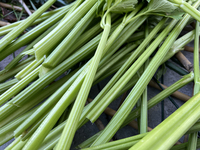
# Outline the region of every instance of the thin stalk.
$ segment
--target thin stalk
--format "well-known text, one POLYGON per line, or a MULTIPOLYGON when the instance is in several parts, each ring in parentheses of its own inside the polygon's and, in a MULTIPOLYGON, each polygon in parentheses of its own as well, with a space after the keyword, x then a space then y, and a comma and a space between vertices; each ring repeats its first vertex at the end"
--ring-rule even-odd
MULTIPOLYGON (((178 23, 170 34, 165 41, 152 60, 145 71, 142 75, 142 76, 138 81, 129 95, 126 99, 122 106, 119 109, 116 114, 112 119, 111 122, 110 122, 102 133, 92 145, 94 146, 99 144, 108 142, 117 131, 120 127, 128 115, 129 114, 139 98, 147 85, 153 76, 160 64, 161 64, 162 60, 165 56, 184 27, 188 21, 190 17, 189 15, 185 15, 183 19, 178 23)), ((197 7, 200 3, 200 2, 196 3, 195 3, 197 7)), ((174 22, 176 23, 175 19, 174 22)))
POLYGON ((88 71, 81 87, 79 93, 77 97, 74 105, 72 109, 65 127, 57 146, 56 149, 62 149, 60 148, 69 149, 75 133, 77 128, 79 119, 80 119, 83 108, 86 101, 93 82, 99 63, 103 54, 103 51, 106 45, 108 37, 110 32, 111 26, 111 16, 109 13, 106 18, 106 22, 102 36, 96 51, 94 57, 93 57, 88 71))
POLYGON ((0 40, 0 51, 2 51, 7 45, 11 43, 11 41, 15 39, 18 36, 32 23, 45 11, 57 0, 50 0, 48 1, 43 5, 35 12, 34 13, 34 14, 30 16, 25 20, 21 23, 15 28, 4 37, 0 40))
POLYGON ((46 88, 37 93, 38 94, 31 98, 30 98, 28 103, 25 104, 18 107, 15 105, 7 103, 0 108, 1 114, 1 119, 0 126, 4 125, 9 122, 16 117, 17 117, 27 111, 35 106, 55 92, 57 89, 71 77, 71 75, 68 75, 57 81, 46 88))
POLYGON ((36 60, 31 63, 18 73, 15 75, 15 79, 16 77, 19 81, 20 80, 24 78, 28 75, 35 69, 40 65, 41 65, 41 63, 46 59, 44 58, 43 58, 38 61, 36 60))
POLYGON ((43 38, 51 31, 56 27, 58 23, 57 23, 51 27, 37 38, 31 43, 17 56, 5 67, 6 70, 10 70, 12 68, 17 65, 17 64, 25 55, 22 53, 29 50, 33 48, 33 46, 43 38))
MULTIPOLYGON (((140 118, 140 134, 145 133, 147 132, 148 122, 148 111, 147 113, 148 109, 147 100, 148 100, 147 95, 147 86, 143 93, 141 97, 141 111, 140 115, 141 113, 140 118)), ((145 38, 147 38, 149 33, 148 28, 148 21, 147 19, 145 26, 145 38)), ((144 70, 146 69, 149 63, 149 58, 145 63, 144 70)))
POLYGON ((171 148, 181 136, 183 136, 186 131, 190 129, 195 122, 199 119, 200 113, 199 108, 200 110, 200 104, 199 106, 200 98, 200 93, 199 93, 194 96, 171 115, 160 124, 146 136, 130 149, 130 150, 135 149, 145 149, 147 148, 151 150, 156 149, 161 149, 166 150, 171 148), (176 119, 179 118, 178 120, 176 119))
POLYGON ((72 28, 91 8, 96 2, 98 0, 94 0, 92 1, 87 0, 85 1, 67 17, 52 31, 44 38, 39 42, 35 45, 34 46, 35 51, 36 55, 37 60, 38 59, 42 58, 42 57, 50 52, 53 48, 56 45, 61 41, 72 28))
POLYGON ((4 69, 4 70, 1 71, 4 73, 0 74, 0 82, 3 82, 17 74, 19 72, 25 67, 31 63, 34 59, 34 57, 29 57, 31 58, 28 58, 25 60, 19 63, 16 67, 11 69, 8 71, 4 69))
POLYGON ((17 138, 10 144, 4 149, 6 150, 12 150, 14 146, 18 144, 20 141, 20 137, 17 138))
POLYGON ((56 48, 47 58, 43 64, 43 66, 50 68, 53 68, 61 62, 59 61, 63 59, 62 58, 65 54, 65 57, 69 56, 73 51, 70 51, 71 46, 75 43, 78 38, 84 31, 88 26, 89 24, 93 19, 95 15, 96 9, 98 4, 96 3, 88 12, 76 25, 73 29, 64 39, 56 48))
POLYGON ((167 54, 164 59, 162 63, 163 63, 165 62, 178 52, 182 50, 184 46, 188 44, 189 43, 194 40, 195 31, 193 31, 195 30, 191 31, 179 38, 174 42, 173 46, 172 46, 167 54))
POLYGON ((178 73, 178 74, 182 76, 188 74, 188 71, 187 71, 180 67, 176 65, 172 62, 171 61, 167 61, 166 63, 165 61, 165 65, 172 70, 178 73))
POLYGON ((14 134, 16 135, 14 136, 19 136, 24 130, 25 129, 26 129, 32 124, 36 121, 37 121, 39 117, 41 117, 42 114, 46 113, 46 111, 56 104, 56 103, 62 96, 69 87, 77 77, 80 73, 82 70, 81 68, 75 75, 74 72, 69 74, 67 78, 68 81, 64 84, 50 97, 42 104, 41 105, 37 110, 36 112, 35 112, 25 121, 16 129, 14 134))
POLYGON ((1 95, 0 98, 0 105, 4 104, 7 101, 14 96, 19 92, 26 86, 35 79, 38 75, 40 66, 35 69, 27 76, 18 82, 8 90, 1 95))
POLYGON ((60 20, 62 19, 65 14, 69 9, 67 6, 66 8, 50 17, 40 24, 25 34, 20 37, 12 43, 8 45, 4 51, 0 52, 0 60, 2 60, 13 52, 20 48, 21 47, 33 41, 34 40, 49 28, 55 24, 60 20))
POLYGON ((83 113, 85 113, 85 117, 92 109, 99 101, 99 100, 103 98, 103 97, 108 91, 117 81, 124 73, 133 62, 139 55, 140 54, 141 54, 143 50, 153 38, 158 32, 164 24, 166 20, 164 18, 154 29, 149 35, 149 37, 144 40, 140 45, 133 53, 130 57, 126 62, 114 76, 104 88, 98 95, 95 99, 90 105, 86 111, 83 113))
MULTIPOLYGON (((186 75, 181 79, 176 82, 161 92, 152 98, 148 101, 148 109, 152 108, 154 106, 160 102, 171 94, 187 84, 194 80, 194 76, 193 73, 189 73, 191 74, 186 75)), ((122 126, 124 126, 136 118, 140 115, 140 109, 137 109, 133 110, 124 122, 122 126)))
POLYGON ((1 89, 0 87, 0 94, 4 93, 4 92, 10 88, 18 82, 18 80, 17 79, 13 79, 11 80, 1 84, 0 85, 1 89))
MULTIPOLYGON (((96 149, 94 150, 99 149, 99 150, 102 149, 106 149, 113 148, 115 145, 117 149, 124 149, 126 149, 121 147, 119 148, 117 147, 119 146, 126 143, 130 143, 134 145, 136 143, 142 138, 149 133, 144 133, 142 134, 141 134, 127 138, 126 138, 119 140, 107 143, 92 147, 87 148, 83 147, 81 146, 83 145, 79 145, 80 148, 83 148, 83 150, 96 149)), ((132 146, 128 147, 127 148, 127 149, 131 147, 132 146)))
MULTIPOLYGON (((176 91, 170 95, 172 95, 172 96, 185 102, 186 101, 190 99, 191 97, 185 94, 178 91, 176 91)), ((149 85, 157 89, 161 90, 163 89, 159 87, 157 83, 155 83, 152 79, 149 83, 149 85)), ((164 89, 168 88, 166 85, 160 84, 164 89)))
MULTIPOLYGON (((123 75, 107 93, 101 100, 93 109, 87 116, 87 118, 91 120, 92 122, 96 120, 110 103, 114 100, 115 96, 116 95, 112 93, 118 93, 130 80, 138 70, 149 57, 153 52, 159 44, 167 35, 172 28, 177 22, 176 20, 172 21, 158 37, 153 42, 142 54, 135 62, 123 75), (98 106, 102 105, 101 106, 101 107, 98 106)), ((138 97, 137 101, 139 99, 138 97)))
MULTIPOLYGON (((198 21, 196 23, 195 33, 194 48, 194 94, 192 95, 196 95, 200 90, 200 81, 199 64, 199 25, 200 25, 198 21)), ((198 132, 194 133, 193 133, 189 135, 189 139, 188 143, 187 150, 196 150, 197 144, 197 140, 198 132)))
POLYGON ((178 5, 178 7, 190 15, 195 19, 200 22, 200 18, 199 20, 200 16, 200 13, 195 7, 190 5, 189 2, 188 2, 181 0, 168 0, 172 2, 172 3, 176 3, 174 4, 178 5))

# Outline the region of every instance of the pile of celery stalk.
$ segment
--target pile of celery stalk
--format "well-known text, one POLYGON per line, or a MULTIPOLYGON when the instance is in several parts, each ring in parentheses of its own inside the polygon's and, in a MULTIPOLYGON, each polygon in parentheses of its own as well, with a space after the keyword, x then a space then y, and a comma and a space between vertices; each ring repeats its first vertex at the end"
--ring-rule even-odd
POLYGON ((0 41, 0 62, 22 47, 27 47, 11 61, 0 73, 0 146, 14 138, 13 142, 5 150, 66 150, 70 149, 76 131, 89 121, 93 123, 105 112, 110 113, 114 111, 114 115, 105 128, 76 147, 86 150, 92 149, 121 150, 127 149, 134 150, 196 150, 200 145, 200 139, 198 139, 198 131, 200 131, 200 95, 199 58, 199 29, 200 13, 197 9, 200 5, 200 0, 191 0, 187 1, 177 0, 77 0, 70 4, 51 11, 45 11, 57 0, 49 0, 26 19, 0 28, 0 33, 3 37, 0 41), (171 58, 194 39, 194 69, 190 73, 179 67, 175 67, 175 71, 181 74, 182 78, 152 98, 148 100, 147 86, 161 65, 168 63, 171 58), (194 82, 194 92, 192 97, 154 129, 148 129, 148 110, 190 82, 194 82), (120 140, 110 141, 117 131, 131 123, 138 127, 138 134, 120 140), (88 97, 91 87, 111 75, 111 79, 93 100, 88 97), (117 111, 108 107, 113 101, 131 88, 131 90, 117 111), (179 35, 187 25, 195 21, 195 29, 184 34, 179 35), (184 143, 176 143, 184 134, 189 134, 189 141, 184 143), (33 27, 29 32, 23 33, 29 27, 33 27))

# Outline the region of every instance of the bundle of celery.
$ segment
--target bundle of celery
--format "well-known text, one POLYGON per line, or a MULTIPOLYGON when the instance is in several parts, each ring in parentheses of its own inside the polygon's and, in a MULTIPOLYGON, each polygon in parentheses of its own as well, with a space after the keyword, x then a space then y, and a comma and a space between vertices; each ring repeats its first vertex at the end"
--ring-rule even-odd
MULTIPOLYGON (((52 11, 44 12, 57 0, 49 0, 26 19, 0 28, 0 36, 6 35, 0 41, 0 57, 1 61, 21 47, 26 46, 24 50, 11 61, 0 73, 0 106, 0 146, 14 138, 15 140, 5 149, 10 150, 22 149, 27 150, 47 149, 66 150, 71 148, 73 139, 77 130, 90 121, 98 125, 100 114, 105 113, 113 117, 105 128, 100 126, 101 131, 97 133, 76 147, 83 149, 115 149, 154 150, 183 149, 194 150, 200 146, 198 135, 200 128, 200 102, 199 51, 199 29, 200 13, 197 9, 200 5, 200 0, 145 0, 141 1, 135 0, 77 0, 70 4, 52 11), (148 127, 148 110, 168 97, 178 109, 154 129, 148 127), (170 60, 177 53, 194 39, 194 68, 190 65, 183 64, 186 68, 172 64, 170 60), (183 76, 182 78, 167 88, 158 81, 164 72, 160 66, 167 66, 183 76), (139 130, 139 134, 119 140, 109 142, 119 130, 128 124, 139 130), (92 87, 108 77, 112 77, 92 101, 88 96, 92 87), (182 87, 194 81, 194 96, 190 98, 186 95, 177 91, 182 87), (130 93, 121 103, 118 109, 114 110, 108 107, 118 97, 130 89, 130 93), (148 83, 162 89, 160 93, 148 100, 147 87, 148 83), (185 27, 196 20, 196 26, 186 34, 182 34, 185 27), (180 108, 170 95, 174 96, 186 102, 180 108), (184 134, 190 134, 187 142, 182 144, 178 141, 184 134), (29 32, 22 34, 27 27, 33 27, 29 32), (157 74, 157 79, 153 76, 157 74), (176 143, 181 145, 174 146, 176 143)), ((182 63, 176 60, 176 64, 182 63)))

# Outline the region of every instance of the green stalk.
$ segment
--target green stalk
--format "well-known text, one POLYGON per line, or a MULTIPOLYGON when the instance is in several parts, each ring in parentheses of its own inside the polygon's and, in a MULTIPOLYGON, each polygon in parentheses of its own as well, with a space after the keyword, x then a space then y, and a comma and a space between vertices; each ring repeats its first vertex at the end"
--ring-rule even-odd
POLYGON ((20 142, 20 137, 17 138, 10 144, 4 149, 6 150, 12 150, 12 148, 20 142))
MULTIPOLYGON (((147 86, 143 93, 141 97, 141 104, 140 108, 141 106, 140 125, 139 131, 140 129, 140 134, 145 133, 147 132, 148 122, 148 111, 147 113, 148 109, 148 105, 147 102, 148 104, 147 91, 147 86)), ((147 38, 149 33, 148 25, 148 21, 146 21, 145 28, 145 38, 147 38)), ((149 63, 149 58, 145 63, 144 71, 146 69, 149 63)))
POLYGON ((39 66, 28 75, 24 78, 18 82, 8 90, 1 95, 0 98, 0 105, 4 104, 7 101, 18 93, 26 86, 35 79, 38 75, 40 66, 39 66))
POLYGON ((110 31, 111 25, 111 16, 109 13, 106 18, 106 22, 102 36, 96 51, 94 56, 91 61, 88 72, 87 73, 79 92, 74 105, 72 109, 65 127, 57 146, 56 149, 62 149, 60 148, 69 149, 75 133, 77 128, 79 119, 80 119, 83 108, 86 101, 93 82, 97 69, 103 53, 104 48, 105 48, 110 31))
POLYGON ((31 24, 45 11, 57 0, 49 0, 43 5, 35 12, 25 20, 21 23, 15 28, 4 37, 0 40, 0 51, 2 51, 7 45, 11 43, 12 39, 13 40, 18 36, 31 24))
POLYGON ((70 74, 66 76, 52 84, 46 88, 37 93, 38 94, 31 98, 30 98, 28 103, 25 104, 18 107, 15 105, 7 103, 0 108, 1 114, 1 119, 0 126, 4 125, 9 122, 16 117, 27 111, 32 108, 38 104, 46 98, 50 96, 52 94, 64 83, 71 77, 71 74, 70 74))
POLYGON ((19 81, 17 79, 13 79, 11 80, 1 84, 0 85, 1 89, 0 87, 0 94, 4 93, 4 92, 17 83, 19 81))
POLYGON ((64 84, 50 97, 42 104, 41 105, 37 110, 36 112, 35 112, 25 121, 15 130, 15 136, 18 136, 26 129, 32 124, 36 121, 37 121, 39 117, 41 117, 42 114, 46 113, 48 109, 49 109, 56 104, 57 101, 62 97, 65 92, 77 77, 83 69, 80 69, 76 74, 72 73, 69 74, 67 78, 68 81, 64 84))
POLYGON ((38 61, 36 60, 31 63, 22 70, 17 74, 16 73, 15 78, 18 78, 16 79, 20 80, 24 78, 28 75, 35 69, 40 65, 41 65, 41 63, 46 59, 44 58, 43 58, 38 61))
POLYGON ((17 65, 17 64, 25 55, 24 56, 23 52, 28 51, 28 50, 33 48, 33 46, 37 43, 43 38, 56 27, 58 23, 57 23, 51 27, 46 31, 42 34, 36 39, 31 43, 17 56, 5 67, 6 70, 10 70, 12 68, 17 65))
POLYGON ((91 0, 86 0, 74 11, 67 17, 51 32, 48 35, 35 45, 34 46, 35 51, 36 55, 37 60, 38 59, 42 58, 42 57, 50 52, 53 48, 54 47, 61 41, 72 28, 91 8, 96 2, 98 0, 89 1, 91 0))
POLYGON ((130 149, 130 150, 135 149, 147 149, 147 148, 151 150, 156 149, 161 149, 166 150, 171 148, 186 131, 190 129, 195 122, 199 119, 200 115, 200 110, 199 112, 200 106, 200 93, 199 93, 194 96, 171 115, 160 124, 146 136, 130 149))
MULTIPOLYGON (((175 21, 175 20, 171 22, 156 39, 142 54, 128 70, 127 69, 127 72, 125 67, 124 73, 126 70, 126 74, 125 72, 124 74, 107 93, 101 100, 90 112, 87 116, 87 118, 91 120, 93 122, 98 118, 109 104, 114 100, 115 96, 116 95, 112 93, 118 93, 130 80, 138 70, 149 57, 153 52, 159 44, 166 36, 172 28, 176 23, 177 21, 175 21), (100 106, 102 107, 99 107, 100 106)), ((140 51, 135 50, 140 54, 142 50, 142 49, 140 49, 140 51)), ((127 63, 128 65, 131 61, 130 57, 129 59, 129 62, 127 63)), ((130 66, 125 66, 128 67, 130 66)))
MULTIPOLYGON (((154 106, 173 93, 182 87, 194 80, 194 76, 193 73, 189 73, 191 74, 186 75, 181 79, 176 82, 161 92, 152 98, 148 101, 148 109, 152 108, 154 106)), ((130 122, 136 118, 140 115, 140 109, 138 108, 134 110, 133 110, 129 115, 124 122, 122 126, 124 126, 128 124, 130 122)))
POLYGON ((169 51, 163 60, 162 64, 163 63, 165 62, 178 52, 183 49, 183 47, 192 41, 193 41, 195 36, 194 37, 195 33, 194 31, 191 31, 189 32, 176 40, 173 45, 170 49, 169 51))
MULTIPOLYGON (((43 13, 42 15, 31 24, 31 26, 34 25, 36 25, 44 21, 56 13, 57 13, 64 9, 68 7, 71 8, 74 4, 75 3, 70 3, 72 4, 59 8, 55 9, 51 11, 43 13)), ((8 33, 21 23, 25 20, 21 20, 23 21, 18 21, 14 23, 10 24, 6 26, 1 27, 0 30, 0 36, 4 35, 8 33)))
MULTIPOLYGON (((140 78, 137 83, 134 87, 129 95, 126 99, 110 122, 102 133, 93 144, 93 146, 103 143, 104 143, 108 142, 117 131, 128 115, 129 114, 139 98, 147 85, 156 71, 160 64, 161 64, 162 60, 165 56, 176 39, 188 21, 190 17, 189 15, 185 15, 183 19, 178 23, 170 34, 165 41, 152 60, 145 71, 140 78)), ((197 7, 200 3, 200 2, 196 3, 196 5, 197 7)), ((176 22, 175 19, 173 22, 177 23, 176 22)))
MULTIPOLYGON (((200 90, 200 80, 199 65, 199 23, 197 20, 196 25, 195 33, 194 48, 194 93, 193 95, 197 94, 200 90)), ((197 140, 198 132, 194 133, 193 133, 189 135, 189 139, 188 143, 187 150, 196 150, 197 144, 197 140)))
MULTIPOLYGON (((171 150, 187 150, 187 148, 188 142, 184 143, 181 144, 177 145, 176 145, 171 148, 171 150)), ((197 140, 197 145, 196 149, 200 148, 200 139, 197 140)))
POLYGON ((75 43, 78 38, 88 26, 89 24, 93 19, 95 15, 95 14, 98 4, 96 3, 88 12, 76 25, 72 30, 65 38, 56 48, 47 58, 43 64, 43 66, 44 66, 48 68, 53 68, 60 63, 60 61, 64 55, 66 57, 70 55, 73 51, 70 51, 71 46, 75 43))
POLYGON ((178 7, 190 15, 195 19, 200 22, 200 13, 195 7, 190 5, 189 3, 182 0, 168 0, 172 2, 172 3, 176 3, 174 4, 178 5, 178 7))
POLYGON ((66 12, 67 11, 68 11, 70 7, 66 7, 66 8, 47 19, 42 23, 37 26, 30 31, 23 35, 18 39, 14 42, 8 45, 4 51, 0 52, 0 60, 2 60, 9 55, 21 47, 33 41, 34 40, 49 28, 55 24, 60 20, 62 19, 66 12))
POLYGON ((29 118, 27 117, 37 109, 35 108, 26 113, 15 119, 11 122, 4 126, 0 128, 0 145, 2 145, 12 139, 14 136, 13 132, 17 126, 18 127, 26 118, 29 118))
POLYGON ((57 121, 61 115, 64 111, 75 98, 79 90, 84 78, 88 68, 87 67, 81 72, 85 74, 83 74, 79 75, 74 82, 67 91, 61 98, 59 101, 52 110, 42 123, 40 126, 30 138, 30 139, 26 145, 25 144, 25 149, 35 149, 39 148, 40 145, 45 137, 53 127, 54 125, 57 121))
POLYGON ((100 36, 98 36, 96 37, 85 45, 80 49, 69 57, 69 58, 53 69, 44 76, 40 78, 28 87, 21 92, 15 97, 13 99, 13 103, 17 105, 20 105, 27 102, 30 97, 31 97, 53 81, 63 73, 67 70, 69 69, 77 63, 81 61, 82 59, 88 55, 93 51, 94 51, 99 41, 100 36))
POLYGON ((11 69, 11 70, 8 71, 4 69, 5 70, 1 71, 5 73, 0 74, 0 82, 3 82, 12 77, 15 75, 25 67, 31 63, 33 61, 34 57, 29 57, 31 58, 28 58, 25 60, 19 63, 16 67, 11 69))
MULTIPOLYGON (((129 143, 133 144, 138 142, 138 140, 139 140, 145 136, 146 135, 148 134, 146 133, 142 133, 144 134, 141 134, 127 138, 126 138, 119 140, 118 140, 111 142, 96 146, 87 148, 85 148, 85 145, 81 146, 80 144, 79 147, 82 148, 84 149, 82 150, 96 149, 100 149, 98 150, 102 149, 106 149, 113 148, 115 145, 117 149, 124 149, 126 148, 117 147, 123 144, 129 143)), ((127 149, 129 148, 131 147, 127 147, 127 149)))

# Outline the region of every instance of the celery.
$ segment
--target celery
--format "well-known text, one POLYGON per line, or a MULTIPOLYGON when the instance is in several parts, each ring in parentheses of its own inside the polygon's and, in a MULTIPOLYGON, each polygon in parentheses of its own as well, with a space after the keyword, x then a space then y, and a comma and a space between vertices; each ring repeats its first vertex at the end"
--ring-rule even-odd
MULTIPOLYGON (((194 89, 194 93, 193 95, 197 94, 200 90, 200 81, 199 76, 200 78, 199 67, 199 23, 197 20, 196 25, 195 34, 194 49, 194 84, 195 82, 194 89)), ((194 133, 193 133, 189 135, 189 139, 187 149, 190 150, 196 150, 197 144, 197 140, 198 132, 194 133)))
POLYGON ((27 128, 33 123, 43 114, 50 108, 55 105, 55 104, 61 97, 64 93, 69 87, 72 83, 77 77, 80 73, 82 69, 80 69, 76 74, 72 73, 70 73, 67 77, 68 81, 64 84, 50 97, 38 108, 36 112, 35 112, 25 121, 15 130, 15 136, 18 136, 27 128))
POLYGON ((21 23, 15 28, 4 37, 0 40, 0 51, 1 51, 13 40, 22 32, 32 23, 45 11, 57 0, 49 0, 34 13, 21 23))
POLYGON ((18 64, 16 67, 9 70, 6 70, 4 69, 2 74, 0 74, 0 82, 3 82, 12 77, 15 75, 25 67, 31 63, 33 61, 34 57, 31 57, 19 63, 18 64))
POLYGON ((1 94, 7 90, 18 82, 18 80, 17 79, 13 79, 11 80, 1 84, 0 85, 1 89, 0 87, 0 94, 1 94))
POLYGON ((96 0, 91 0, 93 1, 87 0, 86 0, 74 11, 67 17, 51 32, 48 35, 35 45, 34 46, 35 51, 36 55, 37 60, 38 59, 42 58, 42 57, 50 52, 56 44, 58 44, 60 40, 62 40, 66 35, 72 28, 85 14, 96 2, 96 0))
POLYGON ((43 66, 50 68, 52 68, 59 64, 60 61, 63 56, 64 54, 66 58, 68 54, 68 57, 72 52, 70 53, 69 51, 71 47, 87 27, 92 20, 95 14, 97 5, 96 3, 88 12, 76 25, 73 29, 65 38, 56 48, 47 58, 43 64, 43 66))
POLYGON ((34 28, 33 29, 22 36, 14 42, 10 44, 1 52, 0 53, 0 60, 3 60, 4 58, 12 53, 21 47, 27 44, 36 38, 42 33, 59 21, 69 9, 71 7, 66 7, 66 8, 50 17, 51 18, 46 19, 45 21, 34 28))
POLYGON ((79 92, 74 105, 70 114, 67 122, 63 132, 56 148, 57 149, 62 149, 60 148, 69 149, 70 147, 70 145, 73 139, 73 137, 75 133, 83 108, 88 96, 90 88, 91 88, 96 72, 103 53, 103 51, 106 45, 110 30, 111 26, 111 17, 109 13, 108 16, 106 18, 106 22, 102 36, 96 51, 94 57, 92 58, 90 66, 79 92), (71 135, 73 136, 68 136, 71 135))
POLYGON ((34 70, 27 76, 23 79, 21 80, 13 86, 8 90, 1 95, 0 98, 0 105, 4 104, 7 101, 11 98, 16 94, 19 92, 26 86, 35 79, 38 75, 40 66, 34 70))
MULTIPOLYGON (((148 83, 158 67, 170 48, 189 19, 191 17, 188 15, 186 15, 176 26, 167 38, 157 53, 154 57, 141 77, 123 104, 119 109, 115 115, 112 119, 112 120, 107 126, 103 132, 97 139, 93 144, 93 146, 98 145, 96 144, 104 143, 110 140, 110 139, 115 133, 128 115, 135 104, 141 95, 145 87, 148 83)), ((196 3, 196 6, 200 5, 198 4, 200 3, 196 3)))
POLYGON ((5 67, 6 70, 10 70, 12 68, 16 65, 17 65, 17 64, 24 56, 23 52, 28 51, 26 50, 32 49, 34 45, 47 35, 50 31, 54 29, 57 24, 57 23, 51 27, 37 38, 31 43, 17 56, 5 67))

